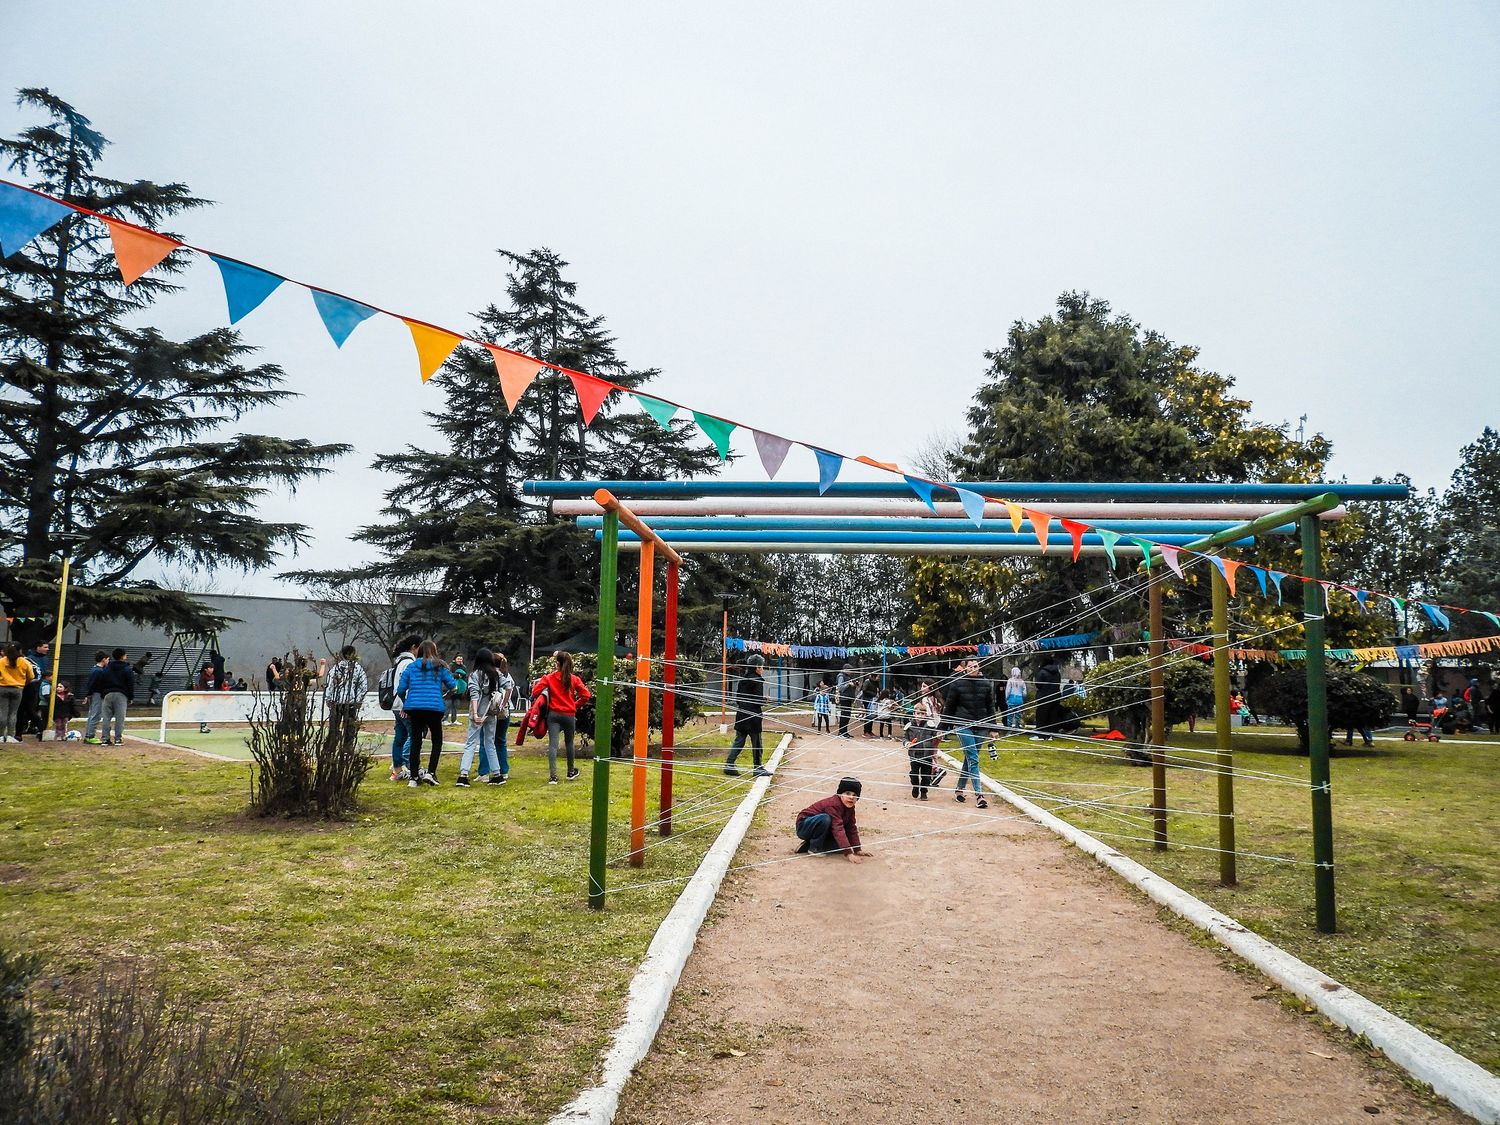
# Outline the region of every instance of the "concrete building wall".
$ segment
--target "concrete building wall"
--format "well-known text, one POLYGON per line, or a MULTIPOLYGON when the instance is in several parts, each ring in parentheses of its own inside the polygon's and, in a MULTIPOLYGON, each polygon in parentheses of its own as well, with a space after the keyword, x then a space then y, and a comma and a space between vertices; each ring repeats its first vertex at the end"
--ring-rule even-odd
MULTIPOLYGON (((220 615, 235 619, 219 634, 219 651, 224 655, 226 672, 249 681, 263 681, 265 668, 273 657, 285 655, 295 648, 315 657, 327 657, 338 651, 350 639, 326 628, 310 602, 302 599, 213 594, 194 595, 220 615)), ((159 628, 138 626, 124 620, 105 620, 65 630, 61 675, 65 678, 82 674, 92 662, 92 653, 97 649, 126 648, 133 662, 148 652, 156 654, 146 676, 161 672, 172 645, 172 634, 159 628)), ((369 642, 355 640, 363 665, 374 675, 389 665, 388 656, 369 642)), ((189 673, 179 648, 162 684, 164 690, 181 689, 180 676, 197 672, 196 664, 189 673)), ((189 641, 188 661, 199 660, 199 644, 189 641)))

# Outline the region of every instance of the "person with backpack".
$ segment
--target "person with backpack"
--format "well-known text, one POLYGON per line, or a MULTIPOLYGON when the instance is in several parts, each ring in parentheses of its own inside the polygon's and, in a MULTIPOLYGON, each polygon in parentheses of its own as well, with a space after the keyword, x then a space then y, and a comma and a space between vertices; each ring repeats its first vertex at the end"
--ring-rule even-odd
POLYGON ((465 666, 463 655, 457 654, 451 667, 456 683, 455 689, 448 694, 445 722, 451 725, 457 723, 457 713, 460 701, 467 703, 469 696, 468 671, 465 666))
POLYGON ((496 731, 499 714, 508 703, 500 686, 501 674, 491 649, 482 648, 477 652, 474 672, 463 680, 468 701, 468 724, 457 786, 470 787, 470 769, 477 751, 479 762, 479 775, 494 784, 503 784, 509 771, 496 762, 496 731))
POLYGON ((437 786, 436 773, 442 749, 443 737, 444 695, 455 687, 455 680, 447 665, 439 657, 435 641, 421 641, 416 658, 406 663, 397 684, 397 693, 410 727, 408 786, 414 788, 421 784, 437 786), (424 734, 430 737, 431 745, 427 769, 421 769, 421 748, 424 734))
POLYGON ((329 672, 325 688, 324 699, 329 718, 327 745, 347 749, 353 745, 359 731, 360 715, 368 687, 367 675, 357 659, 357 651, 353 645, 344 645, 341 651, 340 658, 329 672))
POLYGON ((411 727, 402 705, 402 700, 397 690, 401 675, 414 658, 422 639, 415 635, 409 635, 398 644, 396 651, 392 653, 392 666, 384 671, 378 681, 378 700, 381 708, 393 711, 394 725, 391 753, 392 761, 391 780, 397 782, 413 778, 406 765, 411 735, 411 727))
POLYGON ((545 692, 546 718, 548 736, 549 784, 557 784, 557 746, 560 734, 564 737, 567 763, 567 780, 575 780, 581 773, 575 766, 574 751, 578 707, 592 698, 590 691, 573 672, 573 659, 570 653, 559 651, 554 653, 555 669, 537 681, 532 688, 533 700, 537 701, 545 692))

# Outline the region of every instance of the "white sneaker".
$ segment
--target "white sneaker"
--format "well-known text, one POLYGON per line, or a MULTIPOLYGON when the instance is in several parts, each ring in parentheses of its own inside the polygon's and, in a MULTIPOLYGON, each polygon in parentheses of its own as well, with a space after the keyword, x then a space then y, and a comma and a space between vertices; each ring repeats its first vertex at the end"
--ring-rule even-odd
POLYGON ((412 778, 413 779, 409 779, 407 783, 409 788, 418 788, 420 783, 416 779, 412 778))
POLYGON ((557 778, 550 778, 548 784, 551 785, 556 785, 559 783, 557 778))

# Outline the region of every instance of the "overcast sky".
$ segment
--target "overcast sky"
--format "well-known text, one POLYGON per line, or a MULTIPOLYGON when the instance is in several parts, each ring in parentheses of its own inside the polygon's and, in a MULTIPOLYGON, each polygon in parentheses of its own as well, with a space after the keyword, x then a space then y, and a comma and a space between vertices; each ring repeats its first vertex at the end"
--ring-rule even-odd
MULTIPOLYGON (((184 182, 218 206, 178 218, 175 229, 193 243, 459 331, 504 289, 497 249, 552 248, 569 259, 584 307, 606 317, 627 363, 661 368, 660 394, 776 432, 853 454, 906 461, 934 434, 957 429, 993 349, 1014 321, 1046 315, 1063 289, 1085 288, 1144 325, 1201 348, 1203 365, 1233 376, 1264 421, 1307 421, 1334 441, 1333 473, 1360 480, 1405 470, 1422 486, 1444 486, 1462 445, 1499 420, 1495 322, 1500 303, 1500 5, 1466 4, 613 3, 143 2, 0 0, 0 85, 48 85, 112 138, 106 174, 184 182)), ((284 286, 239 327, 304 397, 246 420, 248 429, 355 445, 335 476, 264 507, 264 514, 309 523, 316 538, 297 565, 338 566, 367 557, 347 535, 376 517, 387 481, 367 468, 373 454, 431 440, 421 413, 440 405, 440 391, 421 386, 405 326, 376 317, 336 351, 303 291, 284 286)), ((218 271, 202 259, 152 317, 166 332, 187 336, 226 322, 218 271)), ((812 454, 794 451, 781 476, 815 478, 812 454)), ((227 581, 239 593, 277 593, 269 575, 227 581)), ((7 101, 0 109, 5 136, 35 121, 7 101)), ((745 475, 760 476, 748 433, 738 433, 745 475)))

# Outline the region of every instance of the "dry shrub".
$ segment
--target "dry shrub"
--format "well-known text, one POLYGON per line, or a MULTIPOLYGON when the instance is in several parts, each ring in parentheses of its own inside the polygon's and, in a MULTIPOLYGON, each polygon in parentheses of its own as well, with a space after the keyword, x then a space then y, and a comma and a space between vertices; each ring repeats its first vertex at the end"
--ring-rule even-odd
POLYGON ((286 690, 256 694, 250 718, 249 748, 256 767, 252 806, 260 815, 295 817, 345 817, 356 811, 358 790, 370 770, 370 758, 359 742, 360 724, 357 713, 343 715, 325 707, 315 688, 315 677, 294 666, 288 673, 286 690))

